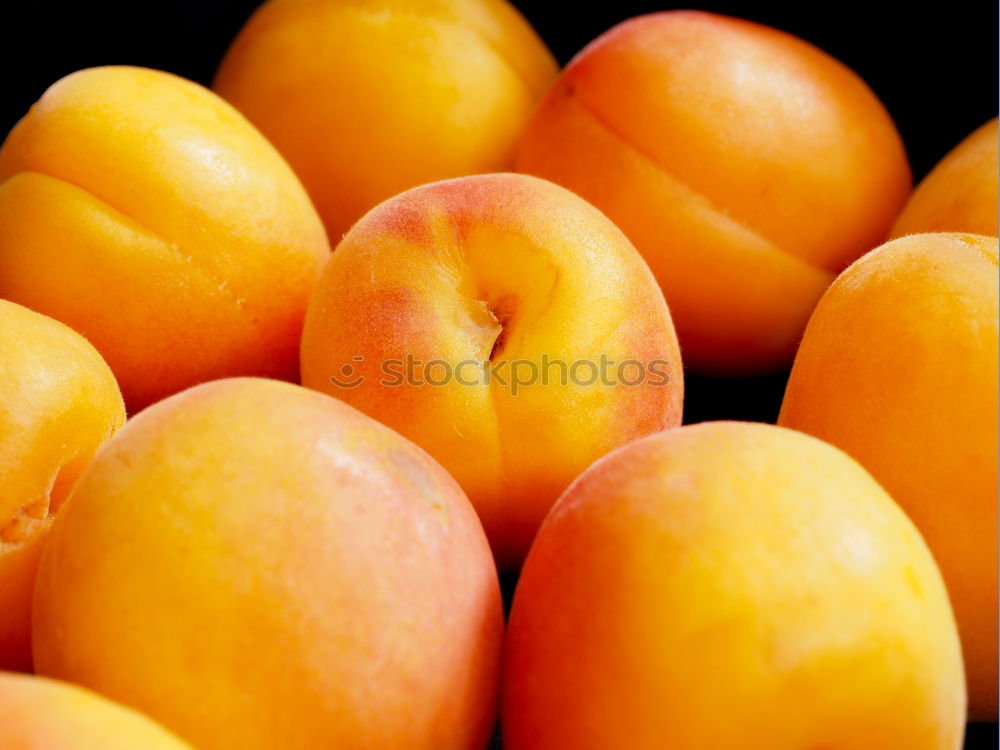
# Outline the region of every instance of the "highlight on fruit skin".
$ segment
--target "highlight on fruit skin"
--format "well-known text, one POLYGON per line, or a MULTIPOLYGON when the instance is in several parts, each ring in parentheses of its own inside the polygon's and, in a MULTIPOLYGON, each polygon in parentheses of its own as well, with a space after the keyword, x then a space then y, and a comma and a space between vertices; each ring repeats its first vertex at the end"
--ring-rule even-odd
POLYGON ((961 633, 972 720, 996 721, 998 688, 997 465, 998 445, 998 283, 997 238, 948 232, 908 235, 884 244, 849 267, 827 291, 810 320, 792 370, 778 423, 812 434, 845 450, 869 470, 921 530, 943 573, 961 633))
POLYGON ((909 193, 911 180, 903 145, 889 114, 866 84, 847 67, 807 42, 767 26, 703 12, 673 11, 637 17, 616 26, 591 43, 564 70, 528 124, 519 146, 514 169, 561 183, 601 209, 625 232, 652 268, 670 305, 688 369, 713 375, 749 375, 781 370, 789 365, 812 308, 836 274, 863 253, 882 242, 909 193))
POLYGON ((31 598, 38 559, 49 526, 77 478, 99 448, 125 421, 124 404, 113 374, 98 352, 83 337, 59 322, 8 301, 0 300, 0 669, 30 671, 32 665, 30 641, 31 598))
POLYGON ((457 483, 420 448, 342 402, 292 384, 240 377, 197 386, 146 409, 108 443, 85 473, 54 524, 40 564, 34 599, 33 646, 37 672, 83 685, 146 713, 201 750, 314 750, 319 747, 404 747, 416 750, 472 750, 484 747, 495 722, 503 620, 497 575, 481 525, 457 483))
POLYGON ((41 677, 0 672, 0 747, 13 750, 195 750, 146 717, 77 686, 41 677))
POLYGON ((705 423, 670 430, 633 442, 594 464, 567 490, 546 519, 527 558, 515 595, 506 642, 502 712, 504 747, 513 750, 604 750, 608 748, 698 750, 841 748, 845 750, 960 750, 965 722, 965 688, 958 635, 942 579, 920 534, 879 484, 845 453, 808 435, 770 425, 743 423, 705 423))
POLYGON ((938 232, 960 232, 998 236, 998 121, 995 117, 976 130, 947 154, 919 184, 894 224, 890 237, 894 238, 915 233, 938 232))
POLYGON ((632 439, 680 424, 684 374, 669 311, 648 268, 624 235, 597 209, 558 185, 526 175, 494 174, 462 178, 421 186, 384 202, 356 224, 337 247, 312 298, 303 333, 301 360, 302 384, 345 400, 421 445, 457 478, 479 513, 500 567, 518 568, 545 513, 574 477, 595 459, 632 439))
POLYGON ((270 0, 259 8, 233 42, 217 74, 214 89, 239 109, 272 141, 298 173, 321 214, 334 244, 368 209, 402 191, 432 181, 511 168, 516 141, 529 117, 557 73, 556 63, 544 43, 512 4, 504 0, 270 0))
POLYGON ((167 73, 139 68, 112 66, 77 71, 52 85, 10 133, 0 149, 0 295, 62 321, 87 337, 114 370, 130 413, 195 383, 231 375, 256 375, 293 380, 297 378, 297 349, 307 298, 329 251, 324 229, 299 180, 272 146, 236 110, 207 89, 167 73))

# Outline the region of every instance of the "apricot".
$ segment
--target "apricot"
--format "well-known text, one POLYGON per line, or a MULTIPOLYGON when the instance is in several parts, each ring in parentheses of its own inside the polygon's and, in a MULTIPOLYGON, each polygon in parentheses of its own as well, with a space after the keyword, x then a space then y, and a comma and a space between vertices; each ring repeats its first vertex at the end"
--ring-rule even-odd
POLYGON ((53 527, 38 570, 33 627, 35 663, 39 673, 77 682, 146 713, 202 750, 313 750, 321 747, 468 750, 485 746, 495 718, 503 621, 498 581, 485 537, 474 511, 454 480, 421 449, 341 402, 291 384, 242 377, 197 386, 145 410, 106 445, 79 482, 53 527))
MULTIPOLYGON (((0 669, 31 670, 30 626, 31 596, 41 545, 53 518, 77 478, 97 450, 125 421, 124 403, 110 368, 87 340, 63 324, 8 301, 0 300, 0 669)), ((7 747, 0 734, 0 747, 7 747)))
POLYGON ((703 423, 653 435, 622 448, 589 468, 554 506, 529 553, 514 599, 507 640, 502 714, 505 748, 599 750, 607 748, 697 750, 836 748, 840 750, 957 750, 961 745, 966 713, 960 646, 943 582, 923 539, 894 502, 859 465, 837 449, 802 434, 767 424, 703 423))
POLYGON ((976 130, 942 159, 917 187, 892 229, 892 238, 914 233, 949 231, 998 236, 998 122, 996 117, 976 130))
POLYGON ((505 0, 270 0, 255 13, 233 43, 218 72, 214 88, 241 111, 278 147, 300 176, 322 216, 332 241, 337 241, 366 210, 404 190, 430 181, 511 168, 517 137, 558 70, 553 57, 519 12, 505 0))
POLYGON ((0 673, 0 746, 7 750, 180 750, 193 750, 147 718, 79 687, 39 677, 0 673))
POLYGON ((543 516, 572 479, 596 458, 633 439, 680 423, 683 385, 680 357, 668 309, 645 263, 621 232, 597 210, 562 187, 525 175, 499 174, 454 179, 413 189, 378 206, 357 223, 336 248, 310 303, 302 339, 302 384, 341 398, 420 444, 457 478, 479 513, 500 566, 518 567, 543 516))
POLYGON ((205 88, 165 73, 126 66, 82 70, 55 83, 12 131, 0 151, 0 295, 69 324, 95 344, 116 374, 130 412, 197 382, 232 375, 261 375, 289 379, 297 378, 297 346, 308 296, 329 250, 323 227, 300 183, 276 151, 239 113, 205 88))
POLYGON ((687 366, 702 373, 730 375, 764 373, 788 366, 812 308, 835 275, 851 261, 883 240, 910 189, 910 173, 901 140, 887 112, 861 79, 843 65, 802 40, 771 28, 708 13, 679 11, 637 17, 608 31, 580 53, 561 74, 526 128, 516 159, 516 170, 544 177, 566 186, 603 210, 629 237, 653 269, 671 307, 687 366))
POLYGON ((865 466, 903 508, 926 538, 946 581, 962 638, 971 716, 996 721, 998 693, 997 461, 998 449, 998 280, 997 239, 963 234, 919 234, 891 241, 857 261, 828 289, 810 321, 791 373, 778 423, 812 434, 841 448, 865 466))

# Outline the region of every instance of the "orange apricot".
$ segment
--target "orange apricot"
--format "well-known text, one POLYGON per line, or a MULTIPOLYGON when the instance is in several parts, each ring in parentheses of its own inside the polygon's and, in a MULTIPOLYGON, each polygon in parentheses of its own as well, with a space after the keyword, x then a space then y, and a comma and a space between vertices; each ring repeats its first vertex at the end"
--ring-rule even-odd
POLYGON ((0 673, 0 747, 9 750, 191 750, 193 749, 142 715, 76 686, 40 677, 0 673))
POLYGON ((635 244, 653 270, 671 307, 687 366, 701 372, 732 375, 772 371, 787 366, 813 306, 837 273, 851 261, 883 240, 910 189, 910 173, 901 140, 887 112, 861 79, 839 62, 804 41, 771 28, 709 13, 678 11, 637 17, 608 31, 579 54, 563 72, 528 125, 517 154, 516 170, 542 176, 570 188, 605 212, 635 244))
POLYGON ((297 348, 306 302, 330 249, 321 223, 296 177, 269 143, 234 109, 205 88, 163 72, 127 67, 105 67, 81 71, 54 83, 13 130, 0 150, 0 295, 65 322, 93 342, 116 374, 130 412, 195 383, 229 375, 261 375, 289 379, 297 378, 297 348))
POLYGON ((500 566, 518 567, 545 512, 575 476, 595 459, 634 438, 680 424, 683 384, 680 357, 668 309, 647 266, 622 233, 597 210, 567 190, 526 175, 498 174, 461 178, 416 188, 379 205, 355 225, 336 249, 311 300, 303 333, 301 370, 304 385, 337 396, 402 433, 427 450, 457 478, 479 513, 500 566))
POLYGON ((502 713, 505 748, 512 750, 654 750, 717 750, 831 748, 842 750, 959 750, 965 719, 965 691, 959 642, 943 581, 921 536, 884 490, 853 459, 817 439, 766 424, 705 423, 656 434, 632 443, 593 465, 567 490, 546 519, 527 558, 514 599, 507 639, 502 713))
POLYGON ((517 139, 533 109, 557 73, 555 61, 539 37, 507 0, 269 0, 255 13, 230 48, 218 72, 214 88, 248 117, 275 144, 303 180, 335 242, 368 209, 399 192, 430 181, 510 168, 517 139))
POLYGON ((865 466, 903 508, 923 534, 944 574, 962 638, 971 717, 996 721, 998 693, 997 461, 998 451, 998 239, 975 235, 942 233, 912 235, 886 243, 849 267, 826 292, 811 318, 791 372, 778 423, 812 434, 843 449, 865 466))
MULTIPOLYGON (((63 324, 8 301, 0 300, 0 669, 31 670, 30 624, 31 598, 39 554, 52 519, 81 472, 97 450, 125 421, 124 403, 110 368, 87 340, 63 324)), ((0 734, 0 748, 6 746, 0 734)))
POLYGON ((38 570, 33 627, 35 665, 39 673, 82 684, 149 715, 202 750, 314 750, 319 747, 469 750, 484 748, 495 721, 503 619, 496 571, 477 515, 453 479, 420 448, 343 403, 292 384, 241 377, 200 385, 144 410, 107 444, 84 474, 53 526, 38 570))
POLYGON ((890 236, 894 238, 908 234, 928 232, 963 232, 994 236, 998 234, 998 128, 998 120, 995 118, 976 130, 944 157, 918 186, 895 223, 890 236))

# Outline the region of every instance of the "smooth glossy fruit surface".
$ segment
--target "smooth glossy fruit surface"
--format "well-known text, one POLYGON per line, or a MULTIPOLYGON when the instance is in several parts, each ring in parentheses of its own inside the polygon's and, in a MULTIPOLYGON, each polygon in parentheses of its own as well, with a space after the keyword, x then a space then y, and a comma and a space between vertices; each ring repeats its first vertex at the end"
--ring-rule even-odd
POLYGON ((825 294, 808 325, 786 391, 778 423, 815 435, 843 449, 866 467, 910 516, 927 541, 943 573, 960 628, 969 686, 970 713, 974 719, 997 720, 998 598, 997 458, 998 454, 998 285, 997 238, 946 233, 911 235, 887 243, 852 265, 825 294))
POLYGON ((255 379, 230 379, 198 386, 150 408, 132 420, 101 452, 81 480, 53 527, 39 568, 33 628, 35 665, 40 673, 79 683, 143 711, 202 750, 314 750, 320 747, 482 750, 495 722, 503 619, 496 571, 479 520, 454 480, 418 447, 341 402, 291 384, 255 379))
POLYGON ((601 209, 624 231, 650 265, 671 307, 687 367, 708 374, 738 375, 779 370, 789 365, 810 313, 825 288, 848 263, 883 241, 910 190, 910 173, 902 142, 886 110, 865 83, 844 65, 804 41, 774 29, 741 20, 701 12, 679 11, 640 16, 614 27, 585 48, 563 72, 531 120, 520 145, 515 168, 563 184, 601 209))
POLYGON ((857 463, 835 448, 800 433, 768 425, 744 423, 703 423, 657 434, 632 443, 593 465, 560 499, 544 523, 522 571, 509 623, 502 713, 504 745, 512 750, 605 750, 609 748, 695 750, 836 748, 840 750, 956 750, 961 747, 965 718, 965 690, 958 637, 943 582, 921 536, 888 495, 857 463))

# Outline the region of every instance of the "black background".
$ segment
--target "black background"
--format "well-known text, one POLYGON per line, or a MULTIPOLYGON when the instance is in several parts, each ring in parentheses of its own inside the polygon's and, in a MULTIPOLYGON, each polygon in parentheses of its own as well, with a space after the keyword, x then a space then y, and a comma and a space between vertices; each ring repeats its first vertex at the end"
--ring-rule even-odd
MULTIPOLYGON (((767 23, 804 38, 840 59, 861 75, 886 105, 902 134, 917 180, 966 135, 997 113, 997 3, 984 0, 935 3, 840 2, 836 3, 709 2, 694 7, 767 23)), ((120 3, 95 1, 34 3, 30 9, 4 7, 0 14, 0 131, 5 134, 52 82, 76 69, 103 64, 134 64, 167 70, 208 85, 228 44, 258 3, 254 0, 182 0, 120 3)), ((520 0, 515 2, 563 64, 588 42, 619 21, 638 14, 671 8, 657 2, 535 2, 520 0)), ((730 381, 688 376, 685 422, 724 418, 775 421, 786 375, 730 381)), ((971 727, 966 747, 997 748, 997 728, 993 726, 971 727)))

